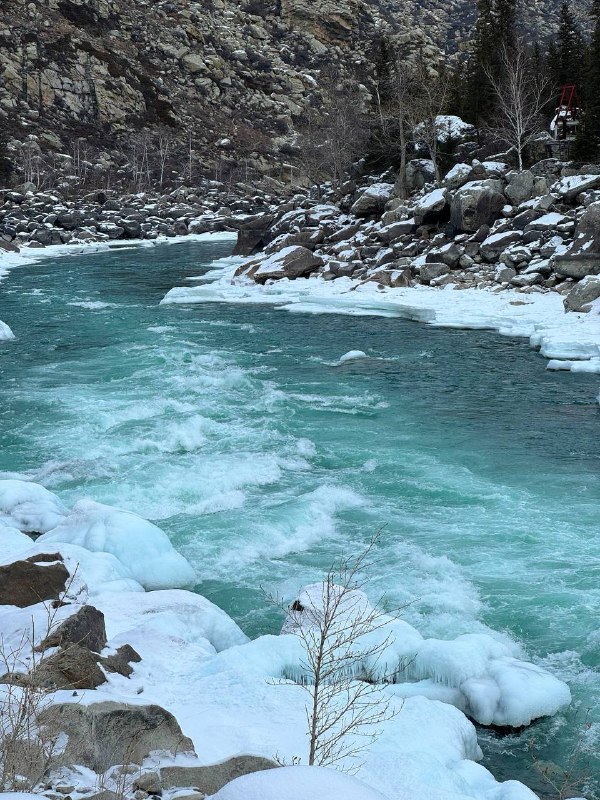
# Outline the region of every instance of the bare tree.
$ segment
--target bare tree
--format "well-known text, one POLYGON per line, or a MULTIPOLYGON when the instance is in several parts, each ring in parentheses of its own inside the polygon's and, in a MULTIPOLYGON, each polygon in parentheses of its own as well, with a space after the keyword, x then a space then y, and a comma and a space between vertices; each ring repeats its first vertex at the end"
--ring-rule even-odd
POLYGON ((409 108, 409 117, 411 121, 416 142, 421 143, 426 149, 434 166, 436 185, 441 181, 438 159, 439 131, 439 123, 438 119, 445 111, 448 103, 450 92, 450 85, 448 76, 444 70, 437 72, 423 63, 419 63, 415 70, 413 79, 414 87, 411 102, 409 108))
POLYGON ((495 113, 487 126, 487 130, 492 138, 513 148, 517 154, 518 170, 522 171, 524 152, 528 146, 544 129, 544 109, 547 105, 550 86, 548 78, 540 71, 533 69, 527 50, 523 42, 519 41, 514 48, 503 47, 500 53, 500 69, 499 76, 486 69, 486 75, 491 85, 496 101, 495 113))
POLYGON ((345 559, 336 567, 331 568, 322 583, 307 587, 289 609, 283 631, 298 636, 303 646, 304 657, 300 665, 300 678, 294 677, 306 690, 310 698, 306 709, 309 741, 309 765, 331 765, 348 770, 358 766, 355 760, 381 734, 381 725, 395 716, 400 711, 382 691, 382 684, 387 683, 383 654, 391 643, 391 625, 395 618, 372 606, 361 588, 365 584, 360 575, 366 568, 376 542, 376 536, 362 554, 353 559, 345 559))
POLYGON ((411 118, 411 108, 414 92, 414 72, 408 63, 396 61, 391 69, 389 77, 380 85, 376 86, 377 120, 377 125, 373 133, 373 138, 383 152, 388 155, 397 156, 400 161, 397 184, 398 193, 401 198, 405 198, 407 193, 406 184, 406 167, 408 147, 412 141, 411 118))

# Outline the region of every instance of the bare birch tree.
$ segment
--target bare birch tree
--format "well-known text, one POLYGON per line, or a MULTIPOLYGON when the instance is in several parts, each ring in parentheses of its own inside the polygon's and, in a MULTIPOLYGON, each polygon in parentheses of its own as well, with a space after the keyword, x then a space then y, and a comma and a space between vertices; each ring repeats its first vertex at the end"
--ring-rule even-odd
POLYGON ((485 72, 493 91, 496 103, 494 115, 487 127, 488 132, 492 138, 514 149, 517 156, 519 171, 523 170, 524 151, 544 129, 544 109, 547 105, 550 86, 548 78, 538 70, 533 69, 524 43, 520 40, 515 47, 504 46, 500 53, 500 71, 499 76, 486 68, 485 72))
POLYGON ((359 575, 366 567, 376 541, 375 537, 362 554, 353 559, 345 559, 337 566, 329 570, 324 581, 306 588, 290 608, 283 631, 299 636, 305 655, 300 665, 300 682, 310 698, 306 708, 309 743, 308 765, 335 766, 347 771, 357 768, 356 760, 381 733, 381 726, 400 711, 382 691, 382 685, 387 682, 383 660, 384 652, 391 643, 391 627, 394 617, 371 605, 361 588, 364 584, 359 575))

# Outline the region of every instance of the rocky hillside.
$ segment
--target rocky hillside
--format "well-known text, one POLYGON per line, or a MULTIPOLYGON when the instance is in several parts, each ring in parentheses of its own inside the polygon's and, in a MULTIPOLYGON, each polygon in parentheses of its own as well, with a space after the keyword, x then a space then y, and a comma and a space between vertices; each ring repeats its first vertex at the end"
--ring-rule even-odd
MULTIPOLYGON (((467 0, 316 0, 37 0, 4 0, 0 5, 0 124, 6 139, 30 140, 24 149, 14 144, 9 156, 21 166, 22 177, 32 179, 31 158, 72 159, 72 171, 80 177, 83 168, 106 176, 119 162, 119 153, 125 149, 130 162, 147 146, 131 137, 138 130, 152 131, 152 150, 159 151, 158 130, 172 157, 177 148, 179 165, 193 161, 199 173, 221 173, 235 168, 285 178, 295 129, 306 108, 321 103, 320 72, 323 67, 360 90, 368 103, 372 64, 382 36, 391 37, 408 48, 428 54, 458 50, 472 28, 475 4, 467 0)), ((559 0, 534 0, 526 9, 528 27, 547 35, 555 23, 559 0)), ((582 9, 587 0, 577 0, 582 9)))

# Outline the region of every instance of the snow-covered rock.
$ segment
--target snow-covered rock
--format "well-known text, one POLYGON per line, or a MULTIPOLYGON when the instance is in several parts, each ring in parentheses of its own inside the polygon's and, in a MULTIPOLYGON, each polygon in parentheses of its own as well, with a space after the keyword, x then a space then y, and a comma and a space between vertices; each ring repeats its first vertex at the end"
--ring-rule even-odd
POLYGON ((68 514, 68 510, 61 502, 58 497, 38 484, 17 480, 0 480, 0 522, 26 533, 44 533, 56 527, 68 514))
POLYGON ((196 579, 193 569, 183 557, 175 551, 166 534, 156 526, 132 513, 97 503, 91 500, 80 500, 73 508, 70 514, 49 532, 40 537, 38 541, 42 543, 71 543, 92 551, 110 553, 128 569, 131 577, 149 590, 175 588, 193 585, 196 579))
POLYGON ((327 798, 334 800, 385 800, 385 796, 355 778, 328 768, 312 766, 292 766, 258 772, 240 777, 229 783, 208 800, 315 800, 315 798, 327 798))

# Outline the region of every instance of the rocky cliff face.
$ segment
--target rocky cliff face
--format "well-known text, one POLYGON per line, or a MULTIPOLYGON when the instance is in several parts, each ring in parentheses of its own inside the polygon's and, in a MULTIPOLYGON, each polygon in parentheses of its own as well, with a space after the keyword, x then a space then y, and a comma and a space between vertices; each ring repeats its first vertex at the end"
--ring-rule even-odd
MULTIPOLYGON (((319 70, 325 65, 342 79, 369 86, 372 59, 382 36, 391 36, 415 50, 458 49, 473 21, 474 5, 470 0, 370 0, 140 0, 4 0, 0 5, 0 127, 20 142, 32 135, 43 152, 74 156, 74 142, 81 137, 107 151, 96 165, 106 170, 118 144, 131 144, 131 133, 142 129, 155 131, 163 127, 187 139, 200 168, 210 170, 217 163, 244 162, 263 174, 281 174, 296 124, 307 106, 320 103, 319 70)), ((549 29, 558 0, 537 0, 527 11, 544 30, 549 29)), ((15 155, 26 161, 27 151, 15 155)))

